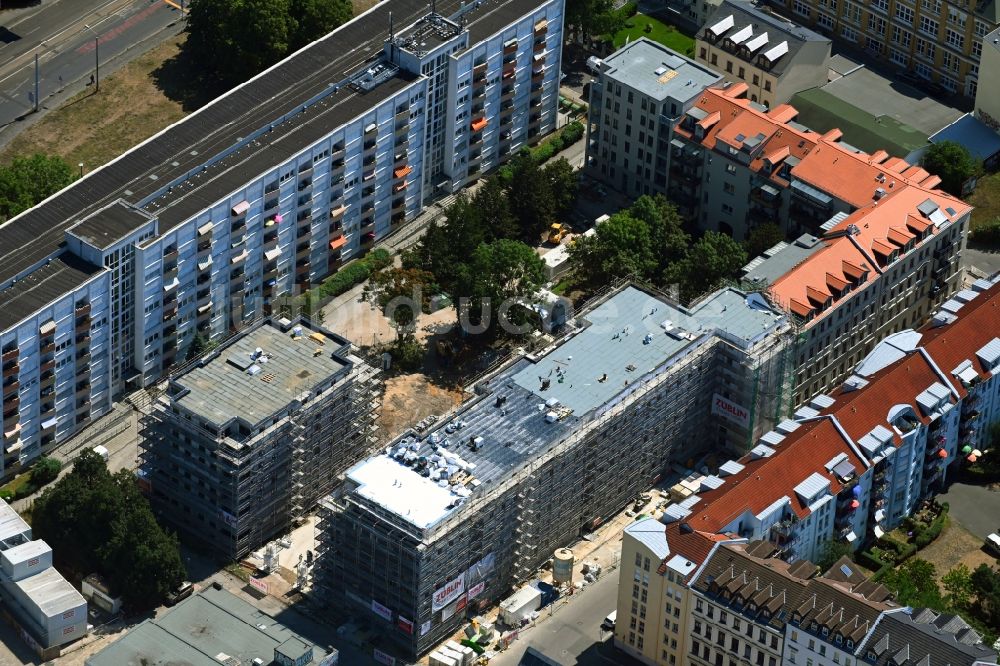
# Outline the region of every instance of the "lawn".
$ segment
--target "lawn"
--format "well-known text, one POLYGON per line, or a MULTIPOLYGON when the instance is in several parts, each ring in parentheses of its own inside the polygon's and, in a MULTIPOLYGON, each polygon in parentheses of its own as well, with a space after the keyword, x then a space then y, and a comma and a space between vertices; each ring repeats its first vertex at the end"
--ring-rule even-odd
POLYGON ((176 58, 183 42, 183 36, 169 39, 102 80, 99 93, 89 87, 21 133, 0 152, 0 163, 9 163, 14 156, 39 152, 62 156, 73 166, 82 162, 87 172, 104 164, 168 125, 182 118, 187 113, 182 102, 172 100, 164 93, 154 72, 162 70, 164 63, 176 58))
POLYGON ((645 36, 678 52, 690 56, 694 54, 695 39, 680 32, 677 28, 640 13, 628 18, 625 24, 625 28, 614 34, 612 41, 616 50, 626 43, 645 36))
POLYGON ((1000 171, 979 179, 976 189, 972 195, 968 198, 968 202, 975 207, 971 220, 972 229, 985 222, 1000 217, 1000 171))

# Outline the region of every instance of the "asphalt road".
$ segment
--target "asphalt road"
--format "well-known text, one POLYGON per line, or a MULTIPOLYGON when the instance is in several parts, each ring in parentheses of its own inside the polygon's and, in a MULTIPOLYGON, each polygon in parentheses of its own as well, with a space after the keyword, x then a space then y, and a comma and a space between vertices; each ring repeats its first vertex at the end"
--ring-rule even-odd
POLYGON ((32 13, 21 13, 0 28, 0 91, 0 128, 25 117, 34 110, 35 54, 39 56, 39 103, 43 106, 50 97, 66 92, 72 93, 85 87, 94 73, 98 54, 101 65, 105 66, 131 51, 140 52, 136 47, 149 41, 181 18, 180 11, 163 0, 100 0, 93 4, 84 0, 49 0, 32 13))
POLYGON ((613 647, 611 633, 600 629, 603 619, 616 607, 619 570, 615 569, 593 584, 584 588, 555 610, 550 616, 546 608, 534 626, 525 631, 519 639, 512 643, 510 648, 490 661, 490 666, 516 666, 530 645, 550 658, 565 666, 605 666, 609 664, 626 666, 639 663, 613 647))
POLYGON ((948 502, 950 516, 979 538, 985 538, 988 534, 1000 531, 1000 492, 990 491, 983 487, 957 483, 953 483, 946 493, 935 498, 940 502, 948 502))

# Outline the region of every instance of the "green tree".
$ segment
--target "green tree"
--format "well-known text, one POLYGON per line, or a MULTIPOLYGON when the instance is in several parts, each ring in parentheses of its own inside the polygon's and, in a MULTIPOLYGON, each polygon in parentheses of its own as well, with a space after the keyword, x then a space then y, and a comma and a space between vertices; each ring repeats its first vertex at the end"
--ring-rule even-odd
POLYGON ((389 318, 399 338, 409 338, 413 336, 416 319, 429 302, 429 287, 433 284, 434 276, 429 272, 412 268, 389 268, 373 274, 363 291, 362 298, 378 307, 389 318))
POLYGON ((916 607, 927 607, 942 610, 946 607, 936 580, 935 566, 926 560, 914 557, 909 559, 896 569, 888 572, 882 581, 889 589, 893 591, 899 603, 916 607))
POLYGON ((658 261, 649 227, 644 221, 635 218, 626 212, 618 212, 598 227, 592 236, 578 238, 568 249, 570 261, 575 274, 586 284, 595 287, 605 284, 614 279, 632 276, 640 280, 649 280, 657 268, 658 261))
POLYGON ((667 278, 672 267, 683 261, 687 254, 691 240, 689 235, 684 231, 683 221, 674 205, 662 195, 644 195, 635 201, 628 211, 631 216, 646 223, 650 231, 652 249, 658 264, 650 277, 652 282, 659 284, 670 281, 667 278))
POLYGON ((995 629, 1000 625, 1000 571, 985 564, 982 564, 971 573, 970 580, 976 599, 975 607, 978 616, 995 629))
POLYGON ((147 500, 143 497, 131 472, 124 470, 115 475, 109 473, 102 458, 90 449, 85 449, 76 460, 72 470, 40 496, 33 505, 32 525, 35 536, 48 542, 63 567, 77 575, 85 575, 95 571, 101 574, 132 610, 142 610, 158 603, 185 575, 176 538, 162 530, 154 519, 147 500))
POLYGON ((573 26, 582 39, 586 39, 593 35, 601 34, 607 30, 608 16, 614 13, 612 0, 567 0, 565 10, 566 14, 565 19, 567 24, 573 26))
POLYGON ((512 212, 508 195, 499 177, 491 176, 480 185, 472 198, 471 205, 479 217, 479 224, 485 238, 491 241, 500 238, 514 239, 519 237, 519 229, 517 220, 512 212))
POLYGON ((725 279, 735 277, 740 268, 746 264, 747 258, 746 252, 740 244, 729 236, 719 232, 709 231, 693 245, 684 262, 679 262, 678 269, 675 275, 680 283, 682 297, 686 302, 717 287, 725 279))
POLYGON ((941 178, 941 187, 947 192, 955 196, 963 196, 962 187, 967 180, 981 174, 982 164, 972 156, 968 149, 955 141, 943 141, 930 146, 924 154, 922 160, 923 167, 929 172, 941 178))
POLYGON ((547 162, 541 172, 549 191, 549 195, 553 202, 553 215, 557 221, 568 213, 573 207, 576 201, 579 179, 573 168, 565 158, 561 158, 547 162))
POLYGON ((970 569, 965 564, 959 564, 946 573, 941 580, 947 594, 948 603, 953 609, 962 610, 969 608, 974 592, 970 569))
POLYGON ((510 307, 516 303, 528 303, 545 281, 544 264, 532 247, 518 241, 507 239, 500 239, 490 243, 480 245, 473 254, 469 268, 470 272, 469 293, 461 293, 460 296, 470 296, 473 301, 469 304, 472 320, 477 321, 485 312, 482 308, 489 307, 489 328, 495 331, 502 310, 508 312, 507 319, 513 319, 510 307))
POLYGON ((37 153, 30 156, 14 158, 10 166, 0 166, 0 218, 10 218, 32 207, 49 196, 69 185, 74 179, 74 172, 64 158, 37 153))
POLYGON ((826 572, 839 560, 843 557, 851 554, 852 550, 849 544, 841 540, 829 539, 821 546, 818 559, 816 563, 822 572, 826 572))
POLYGON ((531 245, 538 243, 542 233, 547 230, 551 223, 555 222, 558 206, 552 195, 551 184, 545 177, 542 170, 530 155, 522 151, 511 162, 511 179, 508 190, 511 209, 520 226, 520 239, 531 245))
POLYGON ((53 458, 42 456, 35 463, 32 467, 30 479, 33 485, 40 487, 55 480, 58 476, 61 469, 61 463, 57 460, 53 458))
POLYGON ((758 256, 778 243, 784 240, 784 234, 776 223, 771 222, 767 222, 757 226, 752 230, 748 239, 745 243, 746 252, 749 258, 753 258, 758 256))
POLYGON ((351 6, 347 0, 192 0, 188 16, 188 36, 186 48, 193 61, 202 66, 209 77, 229 85, 241 83, 280 60, 292 51, 320 37, 351 18, 351 6))
POLYGON ((349 0, 290 0, 291 36, 291 49, 296 50, 322 37, 329 32, 350 20, 353 14, 353 9, 349 0))
POLYGON ((445 211, 445 219, 443 224, 431 223, 416 248, 415 256, 419 258, 417 265, 433 274, 439 286, 450 294, 454 294, 460 284, 467 281, 467 264, 476 248, 482 243, 490 239, 484 224, 484 218, 464 193, 460 193, 445 211))

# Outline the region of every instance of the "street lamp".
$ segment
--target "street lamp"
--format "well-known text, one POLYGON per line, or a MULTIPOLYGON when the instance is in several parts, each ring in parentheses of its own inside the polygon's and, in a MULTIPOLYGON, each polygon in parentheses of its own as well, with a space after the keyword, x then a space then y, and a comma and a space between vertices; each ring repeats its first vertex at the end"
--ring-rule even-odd
POLYGON ((82 178, 84 174, 84 163, 79 161, 78 165, 80 173, 80 177, 82 178))
POLYGON ((95 92, 99 91, 99 35, 90 25, 86 24, 83 26, 95 36, 95 73, 94 77, 95 83, 95 92))

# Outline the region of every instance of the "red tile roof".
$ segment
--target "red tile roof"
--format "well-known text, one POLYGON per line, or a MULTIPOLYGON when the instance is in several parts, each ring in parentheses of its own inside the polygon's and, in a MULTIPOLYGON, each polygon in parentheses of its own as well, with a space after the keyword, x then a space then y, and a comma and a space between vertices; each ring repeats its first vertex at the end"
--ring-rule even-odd
POLYGON ((667 560, 676 555, 680 555, 691 562, 700 565, 705 561, 716 543, 730 539, 726 535, 692 529, 688 526, 682 527, 682 523, 674 522, 665 526, 665 532, 670 551, 667 560))
MULTIPOLYGON (((958 312, 958 319, 953 323, 937 327, 929 325, 921 329, 922 336, 921 343, 937 364, 941 371, 950 375, 951 371, 965 360, 970 360, 982 379, 988 376, 975 353, 996 337, 1000 337, 1000 283, 988 289, 966 304, 958 312)), ((952 382, 962 395, 966 394, 964 388, 958 380, 952 382)))
POLYGON ((701 500, 692 507, 692 513, 685 521, 696 530, 715 532, 722 530, 745 512, 758 514, 783 496, 790 497, 792 510, 801 518, 808 515, 808 507, 801 502, 793 489, 813 473, 819 473, 830 480, 832 493, 838 493, 842 485, 835 475, 825 470, 826 463, 842 452, 860 473, 866 466, 827 418, 803 425, 775 448, 775 454, 770 457, 753 460, 748 456, 741 459, 744 469, 736 475, 728 476, 719 488, 699 495, 701 500))
MULTIPOLYGON (((839 303, 851 297, 876 277, 876 253, 886 256, 901 248, 888 241, 895 237, 901 240, 911 232, 905 230, 903 224, 920 231, 935 228, 918 213, 918 206, 930 198, 943 212, 950 207, 956 213, 948 216, 948 220, 957 220, 972 209, 967 204, 945 193, 911 185, 897 188, 878 201, 873 202, 844 219, 828 233, 825 246, 774 281, 770 288, 771 297, 780 307, 786 307, 799 316, 809 316, 790 306, 793 301, 803 304, 809 303, 809 290, 829 291, 829 274, 839 279, 857 282, 864 270, 869 272, 868 281, 834 301, 833 307, 826 309, 821 315, 835 310, 839 303), (849 229, 856 233, 844 234, 849 229)), ((918 248, 923 242, 916 242, 913 247, 918 248)), ((822 316, 812 319, 817 322, 822 316)))

